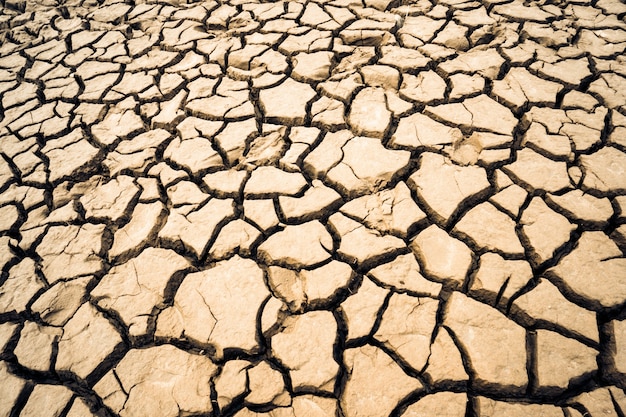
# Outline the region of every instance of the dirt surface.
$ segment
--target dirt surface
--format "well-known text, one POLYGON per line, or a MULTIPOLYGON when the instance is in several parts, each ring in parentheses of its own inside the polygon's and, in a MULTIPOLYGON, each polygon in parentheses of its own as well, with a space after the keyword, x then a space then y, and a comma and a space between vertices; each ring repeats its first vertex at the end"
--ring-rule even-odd
POLYGON ((322 417, 626 416, 626 153, 626 5, 617 0, 578 1, 460 0, 207 1, 191 3, 2 0, 0 19, 0 417, 134 417, 221 416, 322 417))

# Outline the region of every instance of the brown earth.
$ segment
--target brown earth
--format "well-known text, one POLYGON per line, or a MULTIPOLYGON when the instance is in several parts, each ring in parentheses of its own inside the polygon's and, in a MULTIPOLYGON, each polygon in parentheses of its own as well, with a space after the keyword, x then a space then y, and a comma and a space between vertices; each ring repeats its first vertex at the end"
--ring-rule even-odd
POLYGON ((626 5, 617 0, 574 1, 468 0, 354 0, 149 2, 1 0, 0 17, 0 417, 137 417, 217 416, 325 417, 626 416, 626 5))

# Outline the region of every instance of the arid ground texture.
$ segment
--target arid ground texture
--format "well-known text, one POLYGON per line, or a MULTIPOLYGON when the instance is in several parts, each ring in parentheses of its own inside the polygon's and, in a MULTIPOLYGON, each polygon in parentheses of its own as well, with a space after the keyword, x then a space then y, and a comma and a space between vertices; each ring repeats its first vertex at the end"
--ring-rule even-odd
POLYGON ((626 4, 618 0, 304 0, 282 1, 232 0, 178 1, 0 0, 0 417, 626 417, 626 4))

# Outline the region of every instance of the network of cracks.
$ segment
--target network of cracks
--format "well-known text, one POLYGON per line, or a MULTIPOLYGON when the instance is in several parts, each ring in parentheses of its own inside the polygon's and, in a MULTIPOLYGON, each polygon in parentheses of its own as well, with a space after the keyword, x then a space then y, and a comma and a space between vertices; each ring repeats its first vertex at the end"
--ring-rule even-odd
POLYGON ((110 417, 247 416, 295 417, 540 416, 626 416, 626 133, 626 5, 617 0, 582 1, 460 0, 351 0, 151 2, 2 0, 0 19, 0 416, 110 417))

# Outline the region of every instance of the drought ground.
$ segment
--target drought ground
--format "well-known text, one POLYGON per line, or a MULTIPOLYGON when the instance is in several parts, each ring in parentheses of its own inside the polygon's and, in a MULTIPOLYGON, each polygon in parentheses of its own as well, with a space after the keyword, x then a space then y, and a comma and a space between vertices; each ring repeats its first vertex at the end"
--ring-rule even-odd
POLYGON ((579 1, 455 0, 401 2, 388 0, 147 2, 2 0, 0 35, 0 416, 69 417, 269 416, 274 417, 493 416, 624 417, 626 410, 626 37, 626 5, 616 0, 579 1))

